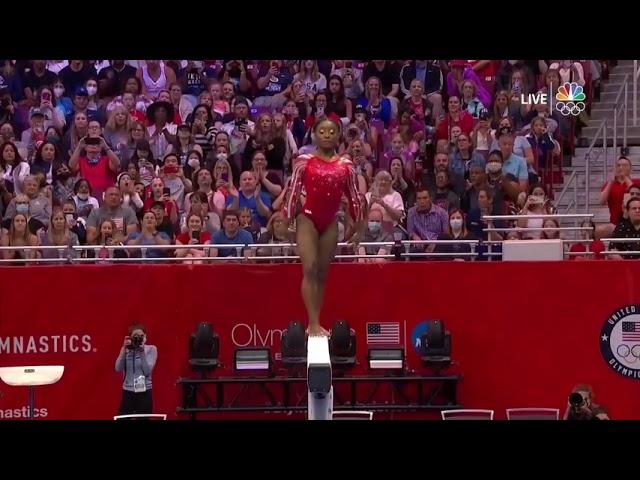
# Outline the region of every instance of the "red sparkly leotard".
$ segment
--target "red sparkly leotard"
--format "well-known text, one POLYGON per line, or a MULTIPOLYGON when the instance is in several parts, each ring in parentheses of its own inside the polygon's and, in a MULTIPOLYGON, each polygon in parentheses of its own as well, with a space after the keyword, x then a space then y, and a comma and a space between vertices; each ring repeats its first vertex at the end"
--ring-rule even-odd
POLYGON ((357 175, 352 162, 348 158, 338 157, 334 160, 326 161, 318 157, 310 155, 302 155, 297 158, 289 188, 288 197, 285 207, 285 212, 288 218, 295 218, 298 213, 302 213, 312 221, 319 233, 324 232, 335 220, 343 195, 348 199, 349 212, 354 221, 362 220, 363 210, 357 187, 358 186, 357 175), (306 199, 302 208, 298 210, 299 198, 304 188, 306 199))

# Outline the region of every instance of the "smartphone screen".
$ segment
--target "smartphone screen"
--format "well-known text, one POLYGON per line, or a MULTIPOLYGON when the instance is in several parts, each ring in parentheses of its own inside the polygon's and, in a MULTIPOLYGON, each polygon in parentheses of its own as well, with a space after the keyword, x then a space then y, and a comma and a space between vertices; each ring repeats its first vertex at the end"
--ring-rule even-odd
POLYGON ((45 92, 47 91, 43 92, 42 91, 41 99, 46 101, 50 101, 51 100, 51 96, 50 92, 45 92))
POLYGON ((229 175, 227 174, 229 173, 223 172, 221 175, 221 179, 226 182, 228 182, 229 175))
POLYGON ((168 187, 164 187, 163 190, 163 195, 165 195, 170 196, 171 192, 170 193, 170 188, 168 187))
POLYGON ((191 233, 192 238, 198 241, 200 240, 200 232, 198 231, 192 231, 192 235, 191 233))

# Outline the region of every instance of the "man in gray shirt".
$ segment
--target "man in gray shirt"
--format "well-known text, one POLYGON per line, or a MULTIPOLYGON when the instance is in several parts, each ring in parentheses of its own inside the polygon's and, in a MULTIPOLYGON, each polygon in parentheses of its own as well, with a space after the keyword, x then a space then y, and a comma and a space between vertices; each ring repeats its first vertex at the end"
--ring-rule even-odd
POLYGON ((102 223, 107 220, 111 220, 115 223, 118 233, 125 237, 132 233, 136 232, 138 227, 138 221, 134 210, 129 207, 121 205, 122 201, 122 195, 116 186, 107 188, 105 194, 104 205, 97 209, 92 210, 87 221, 87 243, 92 244, 98 236, 99 230, 102 223))

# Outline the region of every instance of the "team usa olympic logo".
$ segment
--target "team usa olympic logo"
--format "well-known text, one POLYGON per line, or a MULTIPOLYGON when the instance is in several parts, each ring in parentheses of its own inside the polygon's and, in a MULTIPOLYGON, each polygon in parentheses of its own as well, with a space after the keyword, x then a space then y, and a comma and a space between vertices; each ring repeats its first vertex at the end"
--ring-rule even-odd
POLYGON ((601 331, 600 338, 600 347, 602 355, 612 370, 625 377, 640 380, 640 305, 628 305, 617 310, 607 319, 601 331))

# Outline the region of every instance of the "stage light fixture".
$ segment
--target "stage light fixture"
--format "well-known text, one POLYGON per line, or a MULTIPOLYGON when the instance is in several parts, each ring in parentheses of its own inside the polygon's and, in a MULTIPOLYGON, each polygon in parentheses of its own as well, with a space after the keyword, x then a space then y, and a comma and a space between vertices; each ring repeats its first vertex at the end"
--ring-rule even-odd
POLYGON ((212 324, 205 322, 201 322, 197 327, 196 331, 190 336, 189 347, 189 363, 194 370, 205 371, 209 371, 213 370, 219 366, 219 336, 215 333, 212 324))
POLYGON ((289 323, 287 330, 283 332, 281 340, 281 360, 284 366, 288 368, 306 367, 307 359, 307 348, 306 335, 304 327, 300 322, 293 321, 289 323))
POLYGON ((342 320, 339 320, 334 323, 329 341, 329 346, 332 366, 340 368, 348 368, 354 366, 356 362, 356 339, 355 332, 352 331, 348 323, 342 320))
POLYGON ((451 365, 451 351, 452 345, 450 332, 446 331, 443 321, 438 320, 429 320, 427 323, 427 331, 420 336, 420 354, 423 365, 430 367, 443 368, 451 365))

